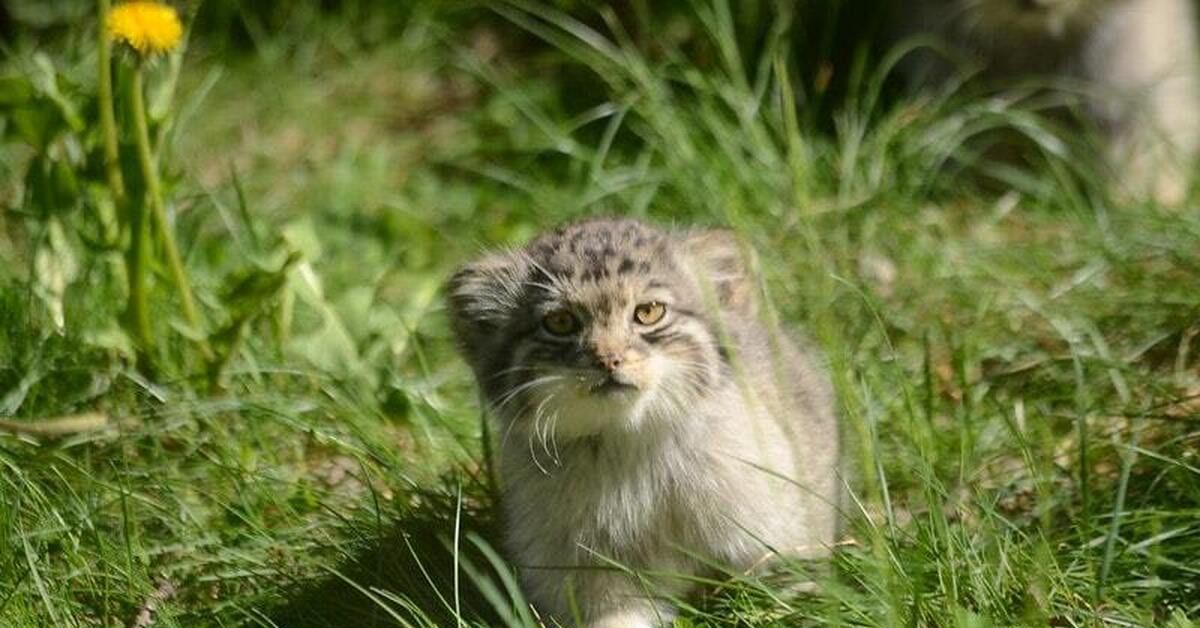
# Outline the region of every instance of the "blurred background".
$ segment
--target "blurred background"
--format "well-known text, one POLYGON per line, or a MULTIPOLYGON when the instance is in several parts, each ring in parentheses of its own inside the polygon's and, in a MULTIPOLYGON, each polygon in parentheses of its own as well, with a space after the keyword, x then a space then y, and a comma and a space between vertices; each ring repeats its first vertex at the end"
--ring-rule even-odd
POLYGON ((1200 432, 1200 218, 1193 193, 1181 208, 1110 195, 1092 134, 1062 120, 1063 99, 965 81, 914 91, 895 75, 902 52, 887 35, 888 7, 865 1, 254 2, 234 0, 174 3, 186 31, 181 45, 144 66, 149 133, 168 220, 200 317, 186 317, 162 232, 150 238, 146 275, 151 343, 139 341, 130 313, 131 218, 147 188, 136 147, 132 52, 115 47, 112 62, 119 159, 129 203, 107 185, 99 90, 97 3, 82 0, 0 1, 0 625, 152 626, 537 625, 499 551, 486 434, 468 371, 451 349, 439 292, 450 270, 489 246, 518 245, 543 228, 589 214, 628 214, 664 224, 732 225, 757 252, 772 315, 805 331, 823 351, 839 391, 852 499, 843 546, 827 570, 788 564, 769 574, 719 574, 685 605, 677 626, 918 625, 1187 625, 1200 614, 1200 474, 1195 451, 1200 432), (797 594, 795 584, 817 578, 818 593, 797 594))

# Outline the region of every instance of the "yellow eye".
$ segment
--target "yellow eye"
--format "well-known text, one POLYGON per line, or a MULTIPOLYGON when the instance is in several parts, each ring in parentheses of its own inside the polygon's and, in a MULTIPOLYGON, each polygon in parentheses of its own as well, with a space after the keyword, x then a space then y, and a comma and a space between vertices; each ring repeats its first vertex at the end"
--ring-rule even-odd
POLYGON ((543 318, 542 322, 545 329, 551 334, 561 336, 568 335, 578 330, 578 320, 568 310, 555 310, 546 314, 543 318))
POLYGON ((642 325, 651 325, 660 321, 666 313, 666 305, 660 302, 653 301, 648 303, 640 304, 635 308, 634 317, 637 322, 642 325))

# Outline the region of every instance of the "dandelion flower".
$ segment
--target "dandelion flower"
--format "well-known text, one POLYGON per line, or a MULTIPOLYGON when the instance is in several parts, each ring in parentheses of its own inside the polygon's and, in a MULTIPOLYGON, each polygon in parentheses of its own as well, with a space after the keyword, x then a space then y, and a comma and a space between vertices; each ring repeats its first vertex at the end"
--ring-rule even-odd
POLYGON ((171 6, 158 2, 137 0, 123 3, 113 8, 107 18, 106 24, 109 35, 116 41, 123 41, 144 56, 168 52, 179 43, 182 33, 182 25, 175 10, 171 6))

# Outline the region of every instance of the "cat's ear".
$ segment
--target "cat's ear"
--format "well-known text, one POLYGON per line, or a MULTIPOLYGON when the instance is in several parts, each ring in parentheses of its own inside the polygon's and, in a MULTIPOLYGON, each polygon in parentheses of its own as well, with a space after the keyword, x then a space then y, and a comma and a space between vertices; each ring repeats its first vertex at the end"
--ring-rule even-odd
POLYGON ((486 343, 501 329, 512 314, 518 307, 529 265, 520 253, 504 251, 488 254, 480 259, 460 267, 449 280, 446 287, 447 302, 452 329, 460 342, 469 350, 486 343))
POLYGON ((756 309, 755 287, 751 259, 734 232, 728 229, 694 230, 684 235, 683 248, 685 256, 690 263, 689 267, 696 272, 702 284, 707 285, 723 308, 751 315, 756 309))

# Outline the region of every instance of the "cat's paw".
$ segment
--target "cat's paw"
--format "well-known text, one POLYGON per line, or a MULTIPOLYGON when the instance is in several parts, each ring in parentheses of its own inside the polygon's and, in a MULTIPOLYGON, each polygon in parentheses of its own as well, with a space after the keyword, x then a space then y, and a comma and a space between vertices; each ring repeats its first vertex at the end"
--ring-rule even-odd
POLYGON ((647 609, 629 609, 604 614, 589 622, 588 628, 656 628, 670 625, 671 617, 664 617, 659 614, 647 609))

